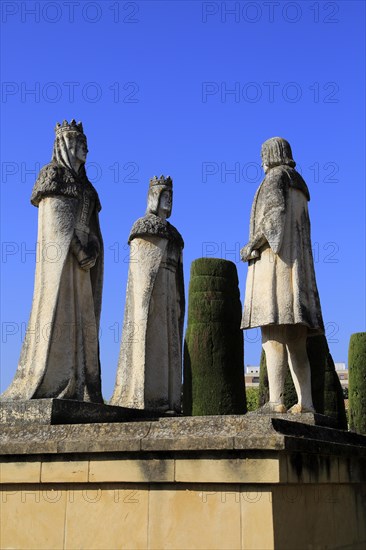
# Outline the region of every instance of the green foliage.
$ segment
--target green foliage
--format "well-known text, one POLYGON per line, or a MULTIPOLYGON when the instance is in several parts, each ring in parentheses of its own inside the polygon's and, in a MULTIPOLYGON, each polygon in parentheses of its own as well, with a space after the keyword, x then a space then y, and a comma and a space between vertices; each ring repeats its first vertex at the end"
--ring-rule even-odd
POLYGON ((248 412, 254 411, 258 409, 259 407, 259 388, 257 387, 250 387, 246 388, 246 396, 247 408, 248 412))
POLYGON ((351 335, 349 347, 348 363, 349 373, 349 413, 350 429, 358 432, 362 434, 366 434, 366 332, 359 332, 351 335))
POLYGON ((267 402, 269 401, 269 389, 268 376, 266 362, 266 357, 263 348, 261 352, 260 365, 259 390, 258 401, 259 407, 263 406, 267 402))
POLYGON ((184 347, 183 411, 186 415, 244 414, 246 410, 244 371, 243 333, 240 329, 241 315, 241 307, 236 266, 232 262, 213 258, 202 258, 192 262, 189 292, 188 321, 184 347))
POLYGON ((284 392, 284 403, 287 409, 291 408, 292 406, 296 404, 298 400, 295 388, 289 368, 288 367, 285 379, 284 392))
POLYGON ((313 402, 316 412, 323 414, 324 412, 324 399, 325 377, 325 373, 329 352, 329 347, 325 335, 316 335, 308 338, 307 341, 307 352, 311 369, 311 381, 313 402))
POLYGON ((345 409, 343 392, 341 384, 335 369, 334 361, 330 353, 328 353, 325 374, 324 406, 324 414, 337 420, 337 426, 341 429, 347 429, 347 418, 345 409))

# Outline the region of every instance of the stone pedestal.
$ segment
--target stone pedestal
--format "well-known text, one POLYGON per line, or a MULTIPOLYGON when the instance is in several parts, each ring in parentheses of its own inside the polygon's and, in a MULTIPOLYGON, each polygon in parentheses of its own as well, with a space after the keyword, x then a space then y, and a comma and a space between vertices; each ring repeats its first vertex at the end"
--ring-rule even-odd
POLYGON ((306 415, 306 424, 286 415, 275 417, 250 413, 244 416, 162 418, 148 421, 75 425, 52 425, 2 426, 0 441, 1 523, 0 548, 72 548, 216 549, 287 549, 364 548, 366 533, 366 437, 316 425, 314 415, 306 415))
POLYGON ((0 425, 4 424, 8 425, 12 424, 21 425, 25 424, 44 425, 69 424, 102 423, 109 423, 136 420, 144 418, 156 417, 156 413, 146 410, 133 409, 88 402, 84 402, 73 400, 45 398, 46 399, 34 399, 26 401, 0 401, 0 425))

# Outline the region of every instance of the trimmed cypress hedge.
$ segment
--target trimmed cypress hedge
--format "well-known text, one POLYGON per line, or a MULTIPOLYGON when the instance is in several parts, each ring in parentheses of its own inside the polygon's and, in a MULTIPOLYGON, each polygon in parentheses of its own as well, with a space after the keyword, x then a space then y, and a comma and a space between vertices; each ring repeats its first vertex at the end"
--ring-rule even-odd
POLYGON ((325 380, 325 373, 329 352, 328 344, 325 335, 315 335, 317 336, 312 336, 307 339, 307 353, 311 369, 311 381, 313 404, 316 411, 321 414, 324 414, 324 402, 325 380))
POLYGON ((349 374, 349 409, 350 429, 358 432, 362 434, 366 434, 366 332, 359 332, 351 335, 349 346, 348 362, 349 374))
POLYGON ((269 388, 268 375, 266 363, 266 358, 265 353, 262 347, 261 354, 260 362, 259 383, 259 395, 258 402, 260 408, 269 401, 269 388))
POLYGON ((337 375, 333 359, 330 353, 328 353, 325 374, 324 408, 324 414, 335 419, 337 422, 338 429, 347 429, 347 419, 344 402, 343 391, 338 375, 337 375))
POLYGON ((238 278, 235 264, 226 260, 211 258, 200 258, 192 263, 189 291, 188 322, 185 338, 184 351, 183 414, 196 416, 204 415, 244 414, 246 410, 244 367, 243 333, 240 328, 242 310, 238 285, 238 278))

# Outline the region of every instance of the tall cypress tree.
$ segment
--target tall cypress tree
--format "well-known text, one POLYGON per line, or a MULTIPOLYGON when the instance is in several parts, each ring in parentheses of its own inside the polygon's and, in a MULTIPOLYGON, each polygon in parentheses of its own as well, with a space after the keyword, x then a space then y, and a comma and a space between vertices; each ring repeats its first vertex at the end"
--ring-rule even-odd
POLYGON ((366 332, 359 332, 351 335, 349 346, 348 364, 349 368, 349 405, 350 429, 358 432, 362 434, 366 434, 366 332))
POLYGON ((205 415, 244 414, 246 410, 243 334, 240 328, 242 310, 239 293, 237 272, 235 264, 226 260, 211 258, 201 258, 192 262, 189 292, 188 321, 185 339, 184 358, 183 411, 185 415, 205 415))
POLYGON ((337 375, 333 359, 330 353, 328 353, 325 374, 324 408, 324 414, 335 419, 337 422, 337 427, 341 429, 347 429, 347 419, 344 402, 343 391, 338 375, 337 375))
POLYGON ((269 401, 269 388, 268 375, 266 363, 266 357, 264 351, 262 347, 260 362, 259 385, 259 397, 258 401, 259 403, 259 407, 262 407, 265 403, 269 401))

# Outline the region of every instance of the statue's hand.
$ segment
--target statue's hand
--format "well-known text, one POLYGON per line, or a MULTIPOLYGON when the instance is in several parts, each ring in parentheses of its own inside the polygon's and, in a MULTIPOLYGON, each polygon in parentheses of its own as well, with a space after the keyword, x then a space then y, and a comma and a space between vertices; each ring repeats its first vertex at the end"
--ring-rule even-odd
POLYGON ((87 247, 87 251, 90 256, 95 256, 96 258, 99 256, 100 250, 100 246, 99 241, 96 235, 90 233, 89 237, 89 241, 87 247))
POLYGON ((91 269, 95 264, 99 254, 99 249, 98 242, 94 240, 90 241, 86 247, 82 245, 78 237, 75 234, 71 243, 71 250, 78 262, 80 268, 87 271, 91 269))
POLYGON ((243 247, 240 252, 242 261, 246 262, 255 259, 260 258, 260 251, 256 249, 253 249, 253 245, 249 243, 243 247))
POLYGON ((95 255, 91 254, 87 247, 81 247, 79 251, 78 250, 77 258, 79 265, 80 268, 87 271, 91 269, 95 264, 97 259, 97 255, 95 255))
POLYGON ((97 259, 97 257, 89 256, 87 257, 79 263, 79 265, 83 270, 88 271, 94 267, 97 259))
POLYGON ((240 251, 241 260, 244 262, 245 262, 249 261, 252 250, 252 247, 249 243, 243 247, 240 251))
POLYGON ((89 242, 85 250, 86 253, 88 257, 92 257, 96 259, 99 255, 99 244, 94 241, 89 241, 89 242))

